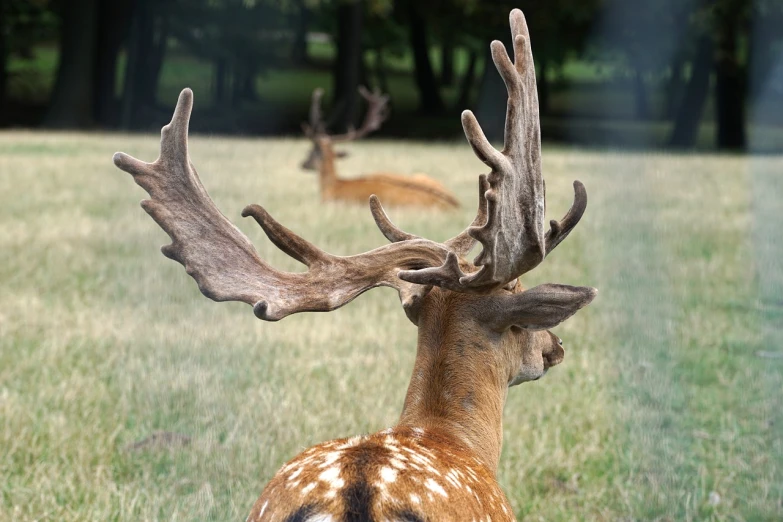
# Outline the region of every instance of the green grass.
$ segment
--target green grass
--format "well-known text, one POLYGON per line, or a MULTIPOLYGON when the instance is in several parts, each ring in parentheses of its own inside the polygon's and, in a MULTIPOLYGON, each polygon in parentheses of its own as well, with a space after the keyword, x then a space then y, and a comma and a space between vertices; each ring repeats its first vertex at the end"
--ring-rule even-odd
MULTIPOLYGON (((247 305, 210 303, 181 268, 158 253, 167 238, 137 205, 144 192, 110 163, 115 149, 149 160, 157 156, 157 136, 0 133, 0 484, 0 520, 241 520, 275 469, 300 450, 319 441, 380 429, 396 422, 414 357, 416 331, 404 316, 393 290, 375 290, 335 313, 295 315, 275 324, 257 321, 247 305), (162 429, 193 437, 186 447, 129 452, 126 446, 162 429)), ((583 222, 543 265, 524 279, 527 285, 548 281, 596 286, 602 292, 591 306, 555 330, 566 341, 566 360, 543 380, 512 389, 504 418, 505 441, 499 476, 520 520, 780 520, 783 516, 783 360, 756 357, 758 351, 781 353, 783 274, 779 236, 782 157, 752 159, 730 156, 603 153, 548 147, 543 154, 551 215, 560 217, 570 204, 572 179, 584 181, 591 200, 583 222)), ((258 201, 286 225, 335 254, 358 253, 384 243, 365 207, 320 204, 313 177, 296 169, 309 144, 299 140, 236 140, 194 137, 191 152, 205 185, 221 208, 254 241, 261 255, 280 268, 295 269, 297 264, 271 246, 257 226, 237 216, 245 204, 258 201)), ((378 168, 429 173, 456 191, 465 208, 452 213, 391 209, 392 219, 408 231, 441 241, 459 232, 473 217, 476 174, 485 170, 466 145, 376 142, 351 145, 352 156, 341 165, 346 176, 378 168)))

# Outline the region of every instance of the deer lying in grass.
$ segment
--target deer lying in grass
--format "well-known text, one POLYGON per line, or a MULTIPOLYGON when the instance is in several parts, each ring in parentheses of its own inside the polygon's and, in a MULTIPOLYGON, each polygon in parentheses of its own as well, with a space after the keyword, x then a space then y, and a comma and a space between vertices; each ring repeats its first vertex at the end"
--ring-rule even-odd
POLYGON ((309 124, 303 124, 304 133, 312 141, 313 145, 306 159, 301 165, 305 170, 318 170, 321 197, 323 201, 336 200, 365 203, 371 194, 375 194, 389 204, 447 208, 459 208, 459 202, 441 183, 423 174, 416 174, 409 176, 383 172, 371 174, 355 178, 339 178, 336 168, 336 159, 347 155, 347 153, 335 151, 334 144, 358 139, 378 129, 387 116, 388 97, 377 92, 372 93, 360 86, 359 91, 362 97, 367 101, 368 107, 362 126, 358 129, 352 129, 342 135, 329 135, 321 115, 321 99, 324 91, 317 89, 312 94, 309 124))
POLYGON ((169 235, 173 243, 161 249, 164 255, 184 265, 205 296, 217 301, 233 300, 249 303, 258 318, 274 322, 296 312, 335 310, 375 286, 396 287, 407 316, 419 328, 417 357, 398 425, 378 433, 321 443, 303 452, 278 470, 254 505, 248 521, 335 521, 515 520, 510 506, 495 477, 502 445, 502 413, 509 386, 538 379, 564 359, 562 341, 549 330, 592 301, 596 289, 547 283, 525 291, 516 278, 536 267, 570 233, 584 213, 587 201, 583 184, 574 181, 575 200, 567 215, 544 232, 545 192, 541 169, 539 120, 534 68, 527 27, 521 11, 513 10, 510 16, 516 60, 512 63, 500 41, 491 43, 493 60, 509 91, 504 150, 499 152, 490 145, 471 111, 461 115, 466 136, 477 156, 493 170, 479 178, 479 208, 471 227, 441 244, 402 231, 390 221, 376 197, 371 198, 372 217, 391 244, 345 258, 328 254, 275 221, 263 207, 250 204, 241 215, 253 217, 277 247, 309 268, 307 272, 280 272, 261 259, 247 238, 223 216, 204 189, 188 156, 188 127, 192 104, 191 90, 182 91, 170 125, 163 127, 160 158, 149 164, 117 152, 113 161, 152 196, 141 205, 169 235), (472 264, 464 258, 477 241, 483 248, 472 264))

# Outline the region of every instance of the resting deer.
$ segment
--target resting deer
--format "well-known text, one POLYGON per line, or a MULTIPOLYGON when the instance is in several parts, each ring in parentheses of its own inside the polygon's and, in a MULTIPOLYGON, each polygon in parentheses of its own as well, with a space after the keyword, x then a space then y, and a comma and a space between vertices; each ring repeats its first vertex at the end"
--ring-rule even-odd
POLYGON ((423 174, 408 176, 390 173, 375 173, 355 178, 339 178, 336 168, 336 159, 348 155, 343 151, 335 151, 334 144, 358 139, 378 129, 387 116, 388 97, 378 92, 373 93, 360 86, 359 91, 362 97, 367 101, 368 107, 363 123, 359 129, 350 129, 347 133, 339 135, 329 135, 321 115, 321 99, 324 92, 320 89, 314 90, 311 103, 309 124, 303 124, 304 133, 312 141, 313 145, 306 159, 301 165, 305 170, 318 170, 321 197, 323 201, 336 200, 365 203, 370 195, 374 194, 381 198, 388 204, 448 208, 459 208, 459 202, 441 183, 423 174))
POLYGON ((500 41, 491 43, 492 57, 509 90, 504 149, 499 152, 490 145, 470 110, 461 115, 466 136, 478 158, 491 168, 490 174, 479 176, 479 206, 474 222, 454 238, 440 244, 402 231, 391 222, 376 196, 370 200, 373 217, 390 244, 350 257, 328 254, 274 220, 264 208, 250 204, 241 214, 255 219, 276 247, 308 267, 307 272, 282 272, 265 263, 245 236, 218 210, 202 185, 188 156, 188 127, 193 95, 187 88, 181 94, 171 122, 162 129, 160 158, 149 164, 117 152, 113 161, 152 196, 141 205, 170 236, 173 243, 161 249, 164 255, 184 265, 205 296, 217 301, 235 300, 251 304, 257 318, 274 322, 296 312, 335 310, 375 286, 397 288, 405 314, 418 328, 417 355, 401 416, 396 426, 374 434, 326 442, 309 448, 282 467, 263 490, 248 519, 254 521, 335 521, 515 520, 510 505, 495 478, 502 444, 502 413, 509 386, 538 379, 564 359, 562 341, 549 330, 592 301, 596 289, 545 283, 525 291, 516 278, 535 268, 570 233, 584 213, 587 201, 584 186, 576 180, 574 204, 561 221, 551 221, 549 230, 544 232, 545 190, 541 170, 539 118, 534 69, 526 21, 518 9, 510 13, 515 59, 513 64, 500 41), (482 250, 472 263, 464 258, 477 241, 482 250))

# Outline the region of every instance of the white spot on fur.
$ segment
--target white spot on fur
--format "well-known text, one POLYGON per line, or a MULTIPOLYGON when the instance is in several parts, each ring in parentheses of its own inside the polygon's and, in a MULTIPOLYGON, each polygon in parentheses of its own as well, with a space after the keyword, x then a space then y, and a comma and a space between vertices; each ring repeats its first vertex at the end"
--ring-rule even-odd
POLYGON ((432 478, 428 478, 425 482, 425 486, 432 491, 439 494, 444 497, 448 499, 448 495, 444 488, 434 480, 432 478))
POLYGON ((307 517, 306 522, 331 522, 333 521, 333 517, 331 515, 327 514, 320 514, 308 518, 307 517))
POLYGON ((401 470, 405 468, 405 466, 403 462, 398 458, 394 458, 390 459, 389 464, 393 467, 399 470, 401 470))
POLYGON ((292 481, 302 472, 302 468, 301 467, 297 469, 290 474, 287 479, 288 481, 292 481))
POLYGON ((302 488, 301 493, 304 495, 306 495, 315 488, 317 484, 313 482, 302 488))
POLYGON ((330 466, 336 462, 341 456, 341 452, 337 451, 333 451, 335 452, 330 452, 323 455, 323 461, 319 464, 318 468, 325 468, 330 466))
POLYGON ((258 516, 259 520, 260 520, 266 509, 268 505, 269 501, 267 500, 262 506, 258 516))
POLYGON ((341 483, 339 487, 342 487, 343 480, 339 478, 340 472, 340 468, 335 466, 327 469, 319 475, 319 480, 326 482, 333 486, 339 481, 341 483))
POLYGON ((410 494, 410 499, 412 503, 417 504, 421 504, 421 498, 417 495, 413 493, 410 494))
POLYGON ((413 428, 413 430, 415 434, 420 436, 424 434, 424 429, 417 427, 413 428))
POLYGON ((429 473, 435 475, 440 476, 442 475, 441 472, 432 466, 431 465, 427 465, 426 468, 429 473))
POLYGON ((356 446, 363 438, 362 436, 356 436, 347 440, 342 444, 340 445, 335 448, 337 450, 342 450, 356 446))
POLYGON ((451 469, 445 476, 446 480, 453 486, 457 488, 461 487, 461 483, 459 481, 457 477, 457 475, 454 469, 451 469))
POLYGON ((381 479, 387 483, 391 483, 395 481, 397 476, 397 471, 391 468, 387 467, 382 467, 380 471, 381 479))
POLYGON ((427 457, 416 453, 412 453, 411 458, 415 461, 423 465, 429 466, 431 464, 431 460, 427 457))

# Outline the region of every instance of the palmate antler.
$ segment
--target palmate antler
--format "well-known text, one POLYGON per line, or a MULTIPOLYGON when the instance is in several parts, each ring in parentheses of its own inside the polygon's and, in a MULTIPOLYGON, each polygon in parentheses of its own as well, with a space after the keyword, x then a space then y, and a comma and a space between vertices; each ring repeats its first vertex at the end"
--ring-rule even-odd
POLYGON ((276 270, 261 259, 248 239, 217 208, 202 185, 188 155, 188 127, 194 95, 186 88, 180 95, 171 123, 162 128, 160 156, 154 163, 146 163, 122 153, 115 154, 114 162, 117 167, 133 175, 135 181, 148 192, 151 198, 142 202, 142 207, 170 236, 172 244, 162 248, 163 254, 185 266, 187 273, 194 278, 203 294, 216 301, 240 301, 253 305, 255 315, 261 319, 275 321, 297 312, 308 311, 330 311, 348 303, 364 291, 377 286, 389 286, 399 290, 404 301, 412 286, 396 277, 400 270, 440 265, 448 254, 446 248, 436 243, 422 239, 387 245, 357 256, 341 257, 326 253, 278 223, 261 206, 251 205, 243 209, 242 216, 253 216, 276 247, 310 268, 306 273, 293 273, 276 270))
MULTIPOLYGON (((241 215, 254 217, 272 242, 287 254, 309 267, 307 273, 280 272, 262 260, 246 237, 219 211, 202 185, 188 155, 188 125, 194 96, 188 88, 181 93, 172 121, 162 129, 160 157, 153 163, 146 163, 121 153, 114 154, 115 165, 131 174, 152 197, 141 205, 172 238, 172 244, 162 248, 164 255, 183 264, 205 295, 216 301, 237 300, 253 305, 257 318, 275 321, 295 312, 336 310, 370 288, 386 285, 397 289, 408 317, 416 324, 417 308, 432 285, 459 292, 488 293, 502 287, 538 265, 572 230, 585 211, 587 199, 583 184, 575 181, 575 202, 562 221, 550 221, 550 230, 544 234, 545 191, 541 170, 540 136, 534 68, 525 19, 518 9, 510 14, 516 61, 512 63, 500 41, 492 42, 492 56, 509 92, 504 149, 500 153, 490 145, 471 111, 464 111, 462 120, 466 135, 477 156, 493 169, 489 175, 479 176, 479 204, 475 220, 463 233, 441 244, 403 232, 390 221, 377 198, 370 197, 371 211, 380 230, 393 243, 362 254, 342 258, 326 253, 276 222, 261 206, 249 205, 241 215), (483 247, 472 267, 463 259, 478 240, 483 247)), ((372 128, 380 113, 376 112, 358 132, 372 128)), ((314 125, 320 121, 319 107, 311 111, 314 125)))
POLYGON ((491 48, 493 60, 506 85, 508 99, 503 151, 498 151, 491 146, 472 112, 462 112, 462 123, 467 138, 478 158, 493 169, 486 179, 489 187, 481 197, 477 218, 471 226, 450 242, 455 245, 473 246, 469 238, 481 243, 483 248, 473 262, 478 270, 467 275, 460 270, 456 255, 450 255, 442 266, 423 270, 402 272, 399 277, 413 283, 439 286, 462 292, 484 292, 504 285, 537 266, 574 228, 586 209, 587 200, 585 188, 579 181, 574 181, 575 197, 573 206, 561 221, 551 220, 549 231, 544 235, 545 190, 541 169, 541 146, 538 102, 534 64, 527 25, 523 13, 516 8, 510 15, 515 61, 511 61, 501 41, 492 41, 491 48))

